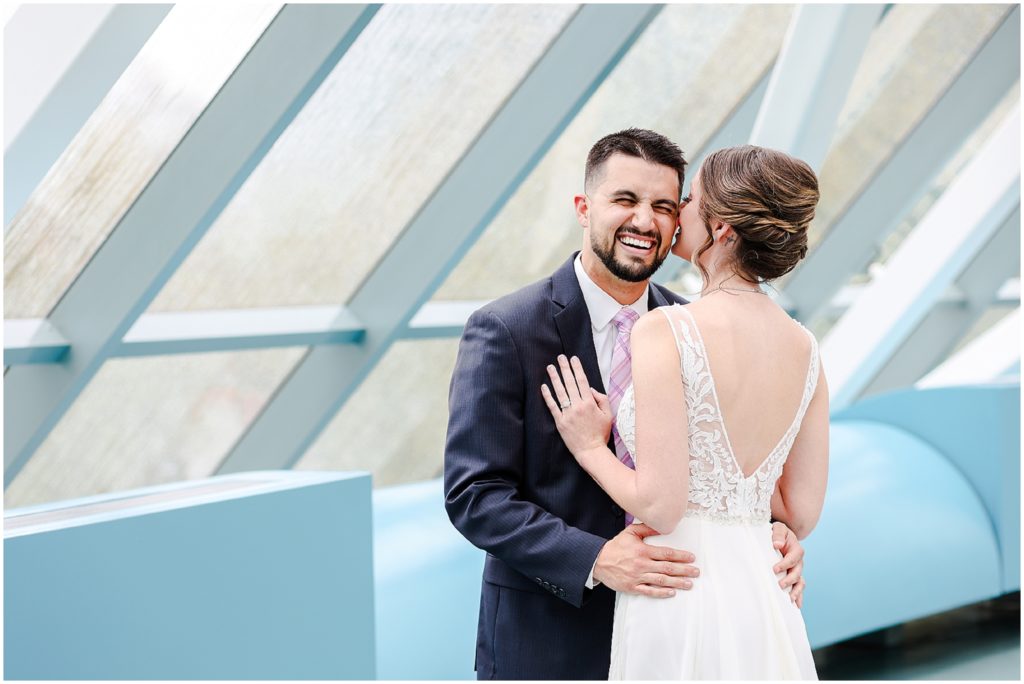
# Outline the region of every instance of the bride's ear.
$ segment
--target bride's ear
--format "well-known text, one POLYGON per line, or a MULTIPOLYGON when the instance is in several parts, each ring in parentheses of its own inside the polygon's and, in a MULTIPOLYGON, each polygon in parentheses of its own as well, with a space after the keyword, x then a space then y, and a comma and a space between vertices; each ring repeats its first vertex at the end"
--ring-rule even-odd
POLYGON ((731 225, 723 222, 718 222, 712 230, 715 242, 717 243, 730 244, 735 241, 735 231, 731 225))

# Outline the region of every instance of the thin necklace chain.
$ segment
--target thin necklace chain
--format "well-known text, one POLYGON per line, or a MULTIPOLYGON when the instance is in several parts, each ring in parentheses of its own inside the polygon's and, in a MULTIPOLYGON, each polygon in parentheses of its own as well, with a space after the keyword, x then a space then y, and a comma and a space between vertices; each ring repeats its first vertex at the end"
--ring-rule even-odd
POLYGON ((742 292, 746 292, 767 295, 767 293, 760 289, 737 288, 733 287, 726 287, 721 285, 701 293, 701 297, 705 297, 715 292, 719 291, 742 292))

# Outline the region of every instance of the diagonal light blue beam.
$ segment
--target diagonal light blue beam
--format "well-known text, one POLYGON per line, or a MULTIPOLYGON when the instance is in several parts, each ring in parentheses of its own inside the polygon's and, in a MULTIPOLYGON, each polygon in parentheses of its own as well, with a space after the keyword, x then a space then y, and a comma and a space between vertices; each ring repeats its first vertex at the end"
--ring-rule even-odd
MULTIPOLYGON (((124 4, 115 6, 6 150, 4 156, 4 227, 8 226, 33 191, 171 9, 171 4, 124 4)), ((6 68, 26 69, 31 66, 7 64, 6 68)))
POLYGON ((510 96, 349 301, 348 308, 366 327, 364 344, 313 348, 284 382, 222 463, 218 473, 289 467, 295 463, 392 344, 538 162, 661 8, 645 5, 583 5, 510 96))
POLYGON ((955 285, 959 301, 948 305, 936 304, 862 391, 861 397, 893 389, 911 386, 940 364, 991 305, 997 301, 1000 289, 1009 278, 1020 273, 1020 244, 1021 215, 1019 205, 957 279, 955 285))
POLYGON ((1014 215, 1020 203, 1020 108, 1017 104, 890 258, 883 273, 874 279, 828 333, 821 345, 822 360, 829 370, 831 405, 836 411, 852 403, 883 367, 992 237, 1014 215))
POLYGON ((834 133, 837 120, 872 32, 882 14, 883 4, 830 5, 804 4, 796 9, 773 72, 750 138, 752 144, 783 150, 805 161, 817 170, 824 160, 834 133))
POLYGON ((6 487, 107 358, 116 352, 126 332, 164 285, 376 12, 377 5, 287 5, 282 9, 121 220, 47 318, 72 345, 63 363, 12 367, 5 376, 4 457, 6 487))
POLYGON ((933 180, 966 140, 985 120, 1020 77, 1020 6, 1013 9, 928 112, 897 148, 879 171, 875 173, 805 261, 798 267, 785 285, 784 294, 800 321, 810 321, 820 315, 844 284, 873 258, 877 244, 888 235, 928 190, 933 180))

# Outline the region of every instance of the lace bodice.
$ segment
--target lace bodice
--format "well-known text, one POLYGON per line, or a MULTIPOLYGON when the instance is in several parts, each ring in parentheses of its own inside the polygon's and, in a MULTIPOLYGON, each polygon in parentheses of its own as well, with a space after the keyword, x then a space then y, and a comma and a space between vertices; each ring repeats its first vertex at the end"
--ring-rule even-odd
MULTIPOLYGON (((736 523, 766 522, 770 520, 771 497, 785 461, 796 437, 817 383, 819 358, 816 340, 810 331, 806 331, 811 340, 811 354, 802 397, 796 416, 776 446, 749 477, 745 477, 734 455, 723 420, 703 341, 692 315, 683 305, 660 308, 669 320, 678 347, 689 425, 689 487, 687 517, 695 516, 736 523)), ((625 392, 618 409, 617 424, 620 436, 636 462, 635 425, 635 400, 632 385, 625 392)))

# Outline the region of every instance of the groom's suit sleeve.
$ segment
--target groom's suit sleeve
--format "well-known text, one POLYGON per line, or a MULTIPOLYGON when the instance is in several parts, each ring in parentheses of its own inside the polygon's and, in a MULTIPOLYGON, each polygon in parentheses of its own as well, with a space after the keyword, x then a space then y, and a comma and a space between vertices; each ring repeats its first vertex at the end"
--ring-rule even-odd
POLYGON ((584 585, 606 539, 571 526, 535 503, 523 499, 518 488, 524 477, 526 431, 524 381, 520 353, 508 328, 497 314, 486 309, 475 312, 466 324, 450 386, 449 415, 444 474, 447 512, 453 524, 471 543, 495 556, 513 569, 575 606, 581 605, 585 590, 584 585))

